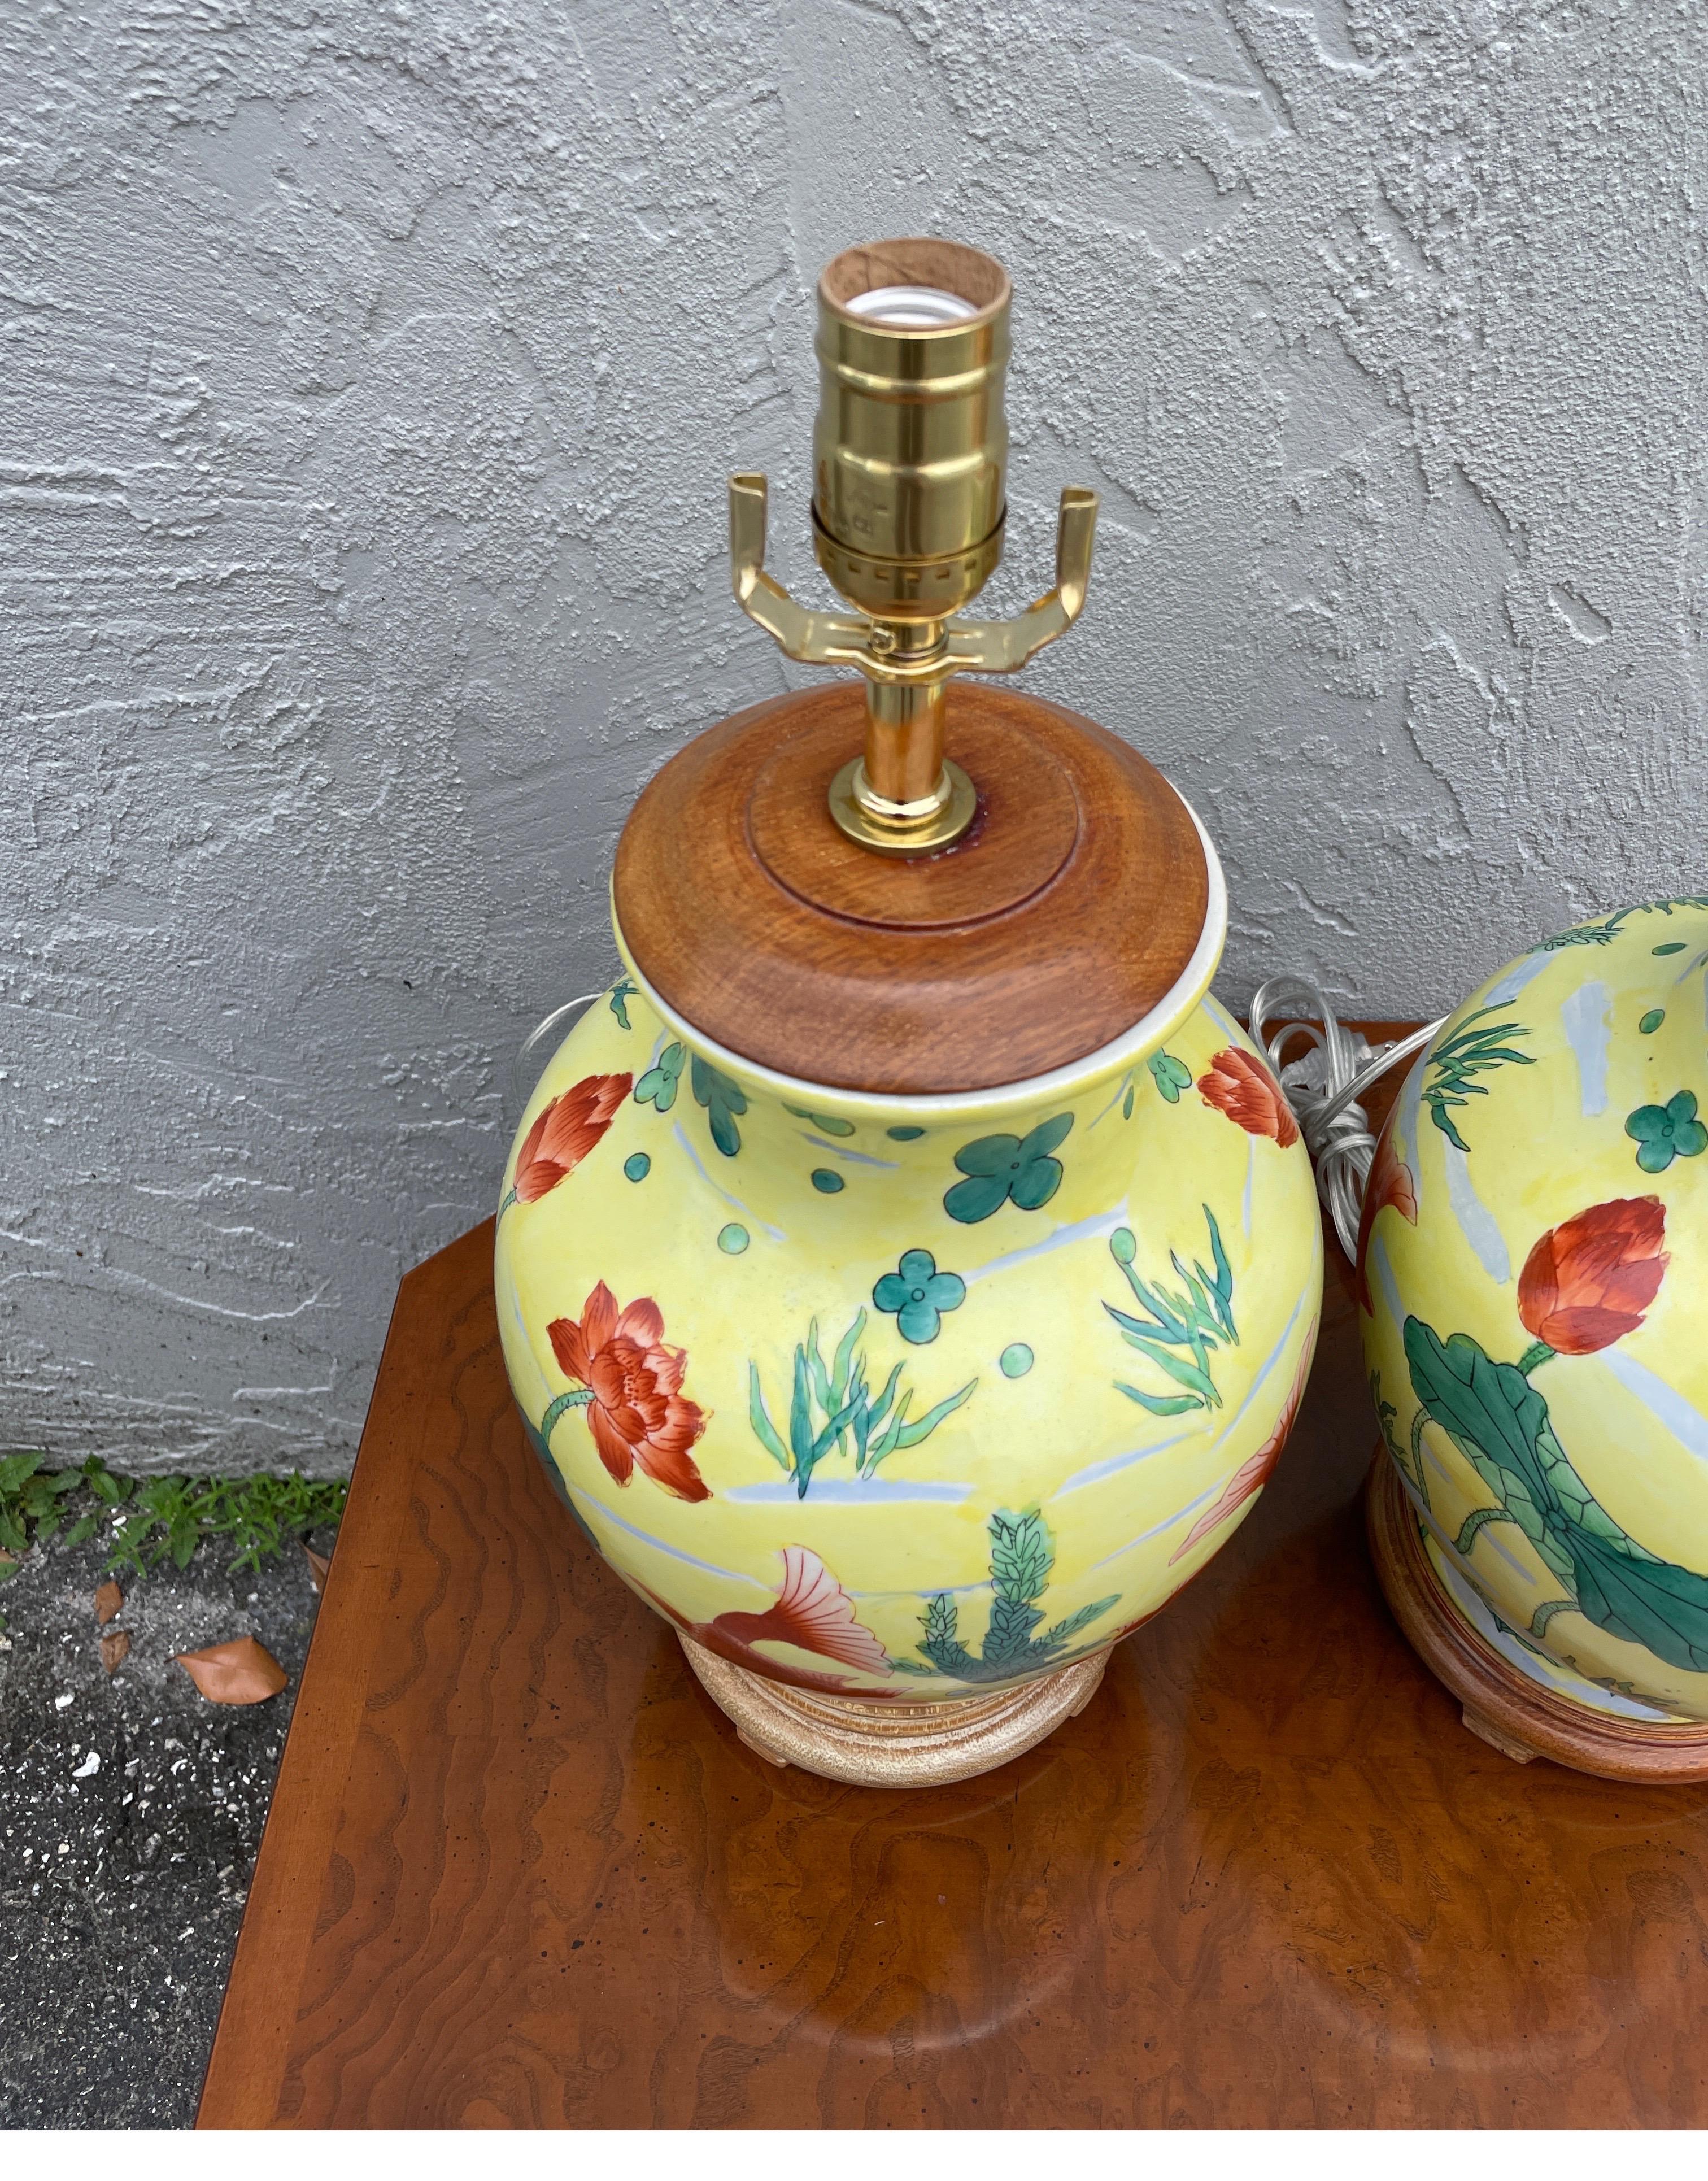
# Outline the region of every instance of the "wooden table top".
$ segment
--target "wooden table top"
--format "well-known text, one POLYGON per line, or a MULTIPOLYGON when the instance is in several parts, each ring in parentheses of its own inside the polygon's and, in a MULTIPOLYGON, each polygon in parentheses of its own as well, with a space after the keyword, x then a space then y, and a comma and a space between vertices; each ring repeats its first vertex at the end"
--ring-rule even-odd
POLYGON ((1708 1787, 1633 1787, 1506 1759, 1474 1737, 1390 1621, 1365 1554, 1358 1499, 1374 1436, 1346 1270, 1332 1240, 1320 1360, 1288 1453, 1248 1521, 1168 1611, 1119 1648, 1094 1703, 1039 1748, 986 1778, 926 1793, 884 1794, 774 1770, 748 1752, 692 1679, 674 1637, 592 1554, 529 1452, 507 1390, 493 1309, 488 1222, 404 1279, 248 1904, 200 2112, 205 2126, 1691 2126, 1708 2118, 1708 1787))

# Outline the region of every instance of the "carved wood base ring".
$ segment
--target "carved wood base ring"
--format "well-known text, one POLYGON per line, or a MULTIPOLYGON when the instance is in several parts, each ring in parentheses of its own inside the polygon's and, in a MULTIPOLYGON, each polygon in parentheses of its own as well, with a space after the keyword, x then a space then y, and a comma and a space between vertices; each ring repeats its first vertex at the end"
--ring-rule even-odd
POLYGON ((691 1669, 714 1700, 733 1722, 741 1742, 769 1761, 857 1785, 892 1788, 942 1785, 984 1774, 1031 1748, 1089 1703, 1102 1679, 1110 1654, 1106 1649, 1008 1691, 940 1703, 890 1703, 851 1699, 790 1687, 730 1663, 685 1636, 680 1638, 691 1669))
POLYGON ((1661 1784, 1708 1780, 1708 1725, 1625 1720, 1593 1710, 1528 1677, 1490 1648, 1453 1607, 1431 1567, 1407 1492, 1391 1459, 1380 1448, 1366 1483, 1366 1532, 1380 1585, 1399 1627, 1427 1666, 1461 1703, 1464 1725, 1491 1746, 1520 1764, 1542 1756, 1568 1768, 1606 1778, 1661 1784))

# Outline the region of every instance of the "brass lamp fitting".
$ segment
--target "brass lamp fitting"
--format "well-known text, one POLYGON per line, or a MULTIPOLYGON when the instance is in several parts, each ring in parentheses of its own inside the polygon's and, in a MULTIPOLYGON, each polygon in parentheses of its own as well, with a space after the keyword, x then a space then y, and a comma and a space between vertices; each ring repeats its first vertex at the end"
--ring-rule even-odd
POLYGON ((978 805, 973 783, 945 754, 945 689, 956 671, 1011 672, 1072 624, 1085 601, 1098 501, 1094 492, 1071 487, 1061 495, 1055 587, 1009 623, 960 619, 1000 560, 1006 513, 1006 424, 1004 401, 1011 284, 1003 267, 983 252, 952 242, 917 237, 857 246, 831 260, 818 280, 820 398, 815 431, 814 547, 820 567, 857 614, 822 613, 801 607, 764 570, 768 488, 763 473, 737 473, 729 488, 733 590, 741 607, 794 660, 856 666, 868 679, 865 751, 841 769, 830 787, 831 814, 846 835, 880 854, 915 857, 945 847, 965 833, 978 805))

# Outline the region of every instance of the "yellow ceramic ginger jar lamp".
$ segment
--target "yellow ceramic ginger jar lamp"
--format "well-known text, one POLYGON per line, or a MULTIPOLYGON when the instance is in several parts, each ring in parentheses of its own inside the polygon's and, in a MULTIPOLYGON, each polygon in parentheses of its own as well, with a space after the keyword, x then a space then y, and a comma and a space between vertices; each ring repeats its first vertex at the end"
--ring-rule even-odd
POLYGON ((1364 1200, 1358 1267, 1365 1350, 1386 1449, 1371 1479, 1371 1544, 1385 1590, 1408 1637, 1461 1703, 1467 1725, 1521 1762, 1538 1755, 1612 1778, 1708 1779, 1708 1190, 1707 897, 1652 902, 1563 933, 1502 969, 1437 1029, 1408 1074, 1377 1149, 1364 1200))
POLYGON ((1000 555, 1006 505, 1009 280, 991 257, 948 242, 914 239, 849 250, 821 278, 813 533, 818 562, 854 612, 807 611, 764 572, 765 481, 737 476, 730 489, 735 594, 793 658, 851 667, 862 676, 769 701, 705 731, 662 769, 636 803, 616 855, 613 924, 628 975, 576 1025, 536 1086, 507 1170, 495 1247, 499 1319, 514 1392, 541 1457, 598 1551, 678 1633, 696 1674, 756 1750, 840 1779, 904 1785, 968 1776, 1017 1754, 1091 1698, 1114 1642, 1159 1610, 1228 1538, 1277 1460, 1309 1367, 1319 1308, 1322 1249, 1311 1173, 1287 1103, 1241 1029, 1209 995, 1227 913, 1220 867, 1193 813, 1143 758, 1089 720, 975 678, 1015 669, 1078 615, 1088 577, 1095 496, 1062 495, 1056 588, 1011 623, 963 616, 1000 555))

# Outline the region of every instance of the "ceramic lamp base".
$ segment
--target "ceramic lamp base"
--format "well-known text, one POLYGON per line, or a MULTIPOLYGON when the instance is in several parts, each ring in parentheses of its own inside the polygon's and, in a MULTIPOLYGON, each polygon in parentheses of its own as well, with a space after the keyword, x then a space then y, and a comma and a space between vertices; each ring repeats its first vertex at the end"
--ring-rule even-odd
POLYGON ((1605 1778, 1664 1784, 1708 1780, 1708 1725, 1619 1718, 1592 1709, 1532 1678, 1489 1646, 1452 1603, 1435 1572, 1406 1488, 1386 1451, 1379 1449, 1366 1488, 1366 1525, 1369 1547, 1383 1592, 1402 1631, 1424 1663, 1460 1703, 1466 1728, 1518 1764, 1542 1756, 1566 1767, 1605 1778))
POLYGON ((984 1774, 1030 1749, 1089 1703, 1101 1682, 1110 1653, 1105 1649, 1007 1692, 941 1703, 879 1703, 787 1687, 725 1660, 685 1636, 681 1646, 697 1679, 734 1724, 740 1739, 767 1761, 856 1785, 895 1789, 942 1785, 984 1774))

